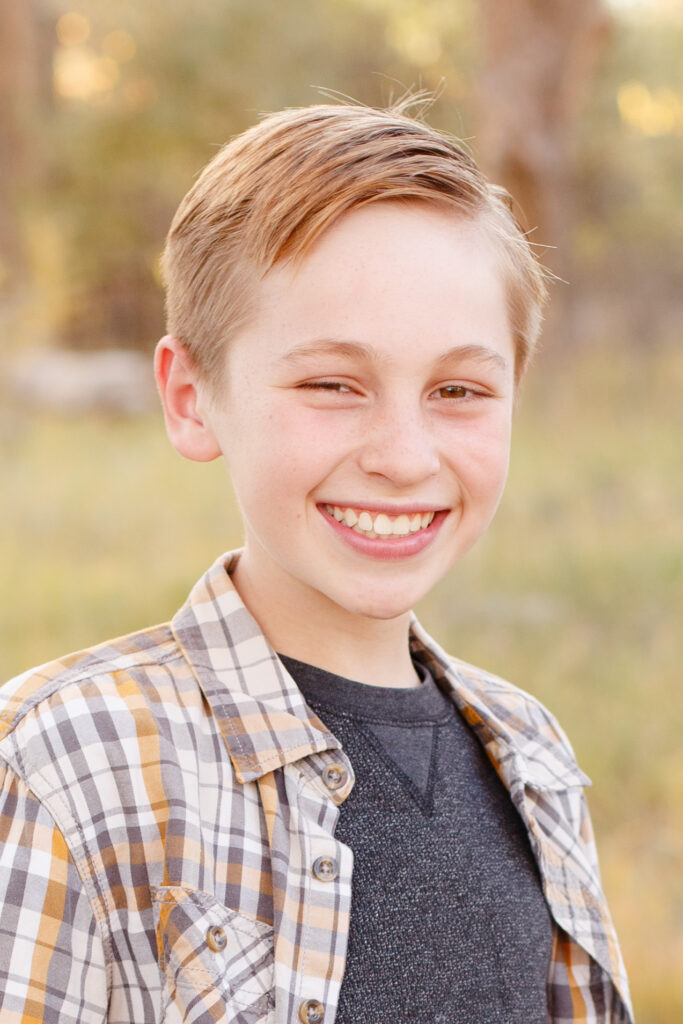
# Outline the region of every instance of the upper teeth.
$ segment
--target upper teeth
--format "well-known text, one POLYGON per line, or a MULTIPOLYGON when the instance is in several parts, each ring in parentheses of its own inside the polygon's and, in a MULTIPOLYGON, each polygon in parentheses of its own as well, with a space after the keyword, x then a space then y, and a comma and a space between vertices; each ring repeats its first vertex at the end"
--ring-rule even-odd
POLYGON ((382 512, 378 513, 346 507, 326 505, 326 511, 339 522, 361 534, 370 537, 404 536, 416 532, 429 526, 434 518, 435 512, 431 511, 422 513, 391 515, 382 512))

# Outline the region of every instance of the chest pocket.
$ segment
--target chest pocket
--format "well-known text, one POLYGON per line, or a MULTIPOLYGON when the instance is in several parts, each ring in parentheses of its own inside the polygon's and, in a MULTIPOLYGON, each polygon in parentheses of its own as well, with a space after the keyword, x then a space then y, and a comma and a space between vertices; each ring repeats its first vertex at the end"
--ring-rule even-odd
POLYGON ((169 1024, 272 1024, 274 1016, 273 977, 273 931, 271 926, 244 916, 220 904, 212 894, 175 886, 156 888, 152 893, 155 911, 159 963, 165 979, 162 1021, 169 1024))

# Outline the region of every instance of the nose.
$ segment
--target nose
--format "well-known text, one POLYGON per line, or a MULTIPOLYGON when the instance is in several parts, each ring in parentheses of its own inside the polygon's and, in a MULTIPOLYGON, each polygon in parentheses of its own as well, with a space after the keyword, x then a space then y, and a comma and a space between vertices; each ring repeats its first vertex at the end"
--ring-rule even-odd
POLYGON ((375 410, 372 420, 365 423, 365 434, 359 455, 360 468, 367 474, 384 478, 396 487, 405 488, 419 484, 438 473, 441 462, 435 437, 421 409, 410 410, 406 404, 398 404, 375 410))

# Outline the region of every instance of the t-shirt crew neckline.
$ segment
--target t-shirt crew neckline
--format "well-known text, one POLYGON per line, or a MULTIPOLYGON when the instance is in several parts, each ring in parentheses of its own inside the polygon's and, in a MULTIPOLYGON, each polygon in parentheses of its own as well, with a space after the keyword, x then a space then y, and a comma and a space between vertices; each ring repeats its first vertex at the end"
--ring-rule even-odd
POLYGON ((422 663, 414 662, 415 668, 421 680, 421 684, 414 687, 393 687, 377 686, 349 679, 279 653, 279 658, 295 680, 306 701, 358 717, 368 721, 413 724, 442 724, 450 718, 456 709, 440 689, 428 669, 422 663))

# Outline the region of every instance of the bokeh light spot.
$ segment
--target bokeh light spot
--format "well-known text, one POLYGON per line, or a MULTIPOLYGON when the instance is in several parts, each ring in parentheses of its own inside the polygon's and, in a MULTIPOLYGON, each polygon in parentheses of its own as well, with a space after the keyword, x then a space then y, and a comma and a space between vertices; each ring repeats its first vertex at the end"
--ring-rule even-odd
POLYGON ((132 59, 136 52, 136 43, 131 34, 124 30, 114 30, 106 34, 102 42, 102 51, 105 56, 114 60, 119 63, 123 63, 132 59))
POLYGON ((93 50, 83 47, 77 48, 62 48, 55 53, 54 66, 54 85, 56 93, 66 99, 88 100, 113 88, 119 78, 119 66, 111 57, 100 57, 93 50))
POLYGON ((662 88, 651 91, 645 83, 635 80, 629 80, 621 85, 617 94, 617 103, 620 115, 624 123, 641 134, 647 136, 656 137, 683 131, 683 98, 670 88, 662 88))
POLYGON ((79 12, 73 11, 69 11, 62 15, 58 20, 56 26, 56 33, 60 43, 65 46, 71 46, 80 45, 88 39, 91 30, 90 23, 86 16, 79 12))

